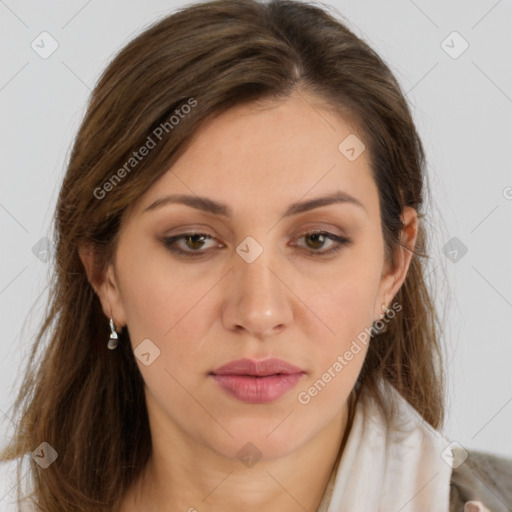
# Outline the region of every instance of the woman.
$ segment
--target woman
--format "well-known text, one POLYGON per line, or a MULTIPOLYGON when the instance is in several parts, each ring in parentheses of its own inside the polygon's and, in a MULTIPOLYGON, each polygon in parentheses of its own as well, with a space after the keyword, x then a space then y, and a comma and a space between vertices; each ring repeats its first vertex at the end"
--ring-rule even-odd
POLYGON ((16 436, 3 458, 25 460, 32 498, 43 511, 244 510, 249 511, 385 511, 506 510, 512 501, 510 460, 468 452, 442 435, 443 385, 436 316, 424 279, 427 239, 423 219, 424 153, 407 104, 387 65, 362 41, 324 10, 301 2, 220 1, 192 5, 158 22, 127 45, 109 65, 94 90, 71 155, 56 210, 56 271, 50 303, 17 403, 20 420, 16 436))

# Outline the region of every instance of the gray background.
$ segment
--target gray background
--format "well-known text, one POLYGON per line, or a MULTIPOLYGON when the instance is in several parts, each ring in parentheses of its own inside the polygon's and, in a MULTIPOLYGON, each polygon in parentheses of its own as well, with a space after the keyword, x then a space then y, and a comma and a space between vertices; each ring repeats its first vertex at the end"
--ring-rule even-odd
MULTIPOLYGON (((370 43, 391 67, 407 93, 419 131, 427 150, 433 202, 427 202, 433 244, 429 278, 437 287, 436 302, 444 314, 449 399, 445 435, 467 448, 475 448, 512 456, 512 336, 509 322, 512 317, 512 178, 510 152, 512 140, 512 0, 458 1, 393 0, 383 1, 339 0, 326 3, 346 18, 351 28, 370 43), (470 46, 459 55, 466 43, 470 46)), ((13 424, 9 417, 21 360, 26 356, 44 307, 49 267, 43 248, 36 244, 49 233, 50 221, 67 158, 90 91, 112 55, 151 22, 185 3, 160 0, 135 1, 68 0, 64 1, 0 0, 0 178, 0 222, 1 244, 0 285, 0 316, 2 331, 0 342, 0 442, 4 443, 13 424), (58 42, 58 50, 45 60, 30 45, 45 30, 58 42)))

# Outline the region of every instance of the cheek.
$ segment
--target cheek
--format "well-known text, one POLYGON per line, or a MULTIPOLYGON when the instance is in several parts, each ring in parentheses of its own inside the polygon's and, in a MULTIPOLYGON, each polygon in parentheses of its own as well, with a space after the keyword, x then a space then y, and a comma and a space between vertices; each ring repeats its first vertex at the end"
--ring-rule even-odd
POLYGON ((304 290, 299 294, 304 303, 324 322, 316 321, 326 339, 346 340, 372 323, 375 299, 377 295, 380 283, 384 257, 382 240, 377 229, 374 233, 359 234, 354 244, 341 253, 340 257, 333 262, 322 266, 303 268, 297 290, 304 290))
POLYGON ((315 323, 318 333, 313 339, 321 336, 327 345, 342 349, 344 345, 365 328, 370 326, 373 320, 373 309, 375 297, 378 289, 378 281, 375 274, 364 269, 355 270, 348 272, 340 272, 338 277, 331 278, 327 286, 317 284, 313 287, 306 284, 310 289, 306 296, 305 302, 314 315, 315 323))
POLYGON ((372 322, 370 305, 376 289, 370 280, 366 281, 357 280, 353 275, 345 280, 341 279, 338 285, 330 289, 329 293, 319 291, 309 296, 308 305, 322 321, 316 320, 310 324, 310 352, 314 357, 314 371, 297 391, 297 403, 306 410, 315 409, 315 414, 327 417, 344 404, 357 379, 365 359, 370 341, 369 329, 372 322))
POLYGON ((303 384, 297 392, 297 401, 302 407, 309 406, 318 409, 318 414, 328 415, 330 411, 334 411, 342 407, 354 386, 366 356, 367 350, 367 345, 357 342, 352 344, 344 351, 334 354, 326 361, 319 371, 303 384))
POLYGON ((166 411, 170 408, 174 411, 190 409, 190 396, 183 390, 194 388, 204 382, 204 376, 210 368, 208 356, 210 352, 204 346, 208 339, 208 331, 212 323, 212 301, 215 294, 214 284, 219 280, 211 274, 199 276, 191 264, 186 271, 181 271, 167 258, 155 254, 146 256, 133 254, 131 261, 127 261, 124 269, 126 278, 122 292, 128 323, 128 328, 133 348, 141 347, 144 340, 149 339, 157 348, 158 357, 148 366, 137 362, 143 378, 151 394, 166 411))
POLYGON ((339 278, 330 282, 329 288, 317 286, 310 290, 306 303, 315 314, 305 321, 305 325, 309 325, 310 350, 315 360, 314 373, 300 389, 303 394, 297 396, 299 404, 315 403, 314 408, 322 408, 325 414, 333 404, 341 406, 355 383, 365 359, 370 341, 370 328, 373 321, 373 306, 377 289, 377 273, 359 266, 350 272, 340 273, 339 278))
POLYGON ((208 283, 193 272, 193 267, 189 266, 189 271, 183 271, 163 249, 153 246, 146 250, 134 250, 119 266, 120 270, 119 274, 123 276, 121 290, 122 299, 128 321, 130 333, 133 341, 150 337, 164 341, 173 335, 175 331, 185 326, 195 314, 195 308, 208 290, 208 283))

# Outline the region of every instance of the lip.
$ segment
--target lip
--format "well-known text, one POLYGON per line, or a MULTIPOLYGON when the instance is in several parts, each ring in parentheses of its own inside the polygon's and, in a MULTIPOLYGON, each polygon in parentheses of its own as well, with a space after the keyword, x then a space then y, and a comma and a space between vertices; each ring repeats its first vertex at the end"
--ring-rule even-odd
POLYGON ((210 375, 226 393, 244 402, 254 404, 271 402, 277 400, 297 385, 306 373, 302 369, 283 360, 274 358, 259 361, 248 359, 241 359, 230 362, 211 372, 210 375))
POLYGON ((275 358, 271 358, 263 360, 254 360, 246 358, 232 361, 210 372, 217 375, 246 375, 262 377, 273 375, 280 373, 283 374, 293 374, 305 372, 304 370, 281 359, 275 358))

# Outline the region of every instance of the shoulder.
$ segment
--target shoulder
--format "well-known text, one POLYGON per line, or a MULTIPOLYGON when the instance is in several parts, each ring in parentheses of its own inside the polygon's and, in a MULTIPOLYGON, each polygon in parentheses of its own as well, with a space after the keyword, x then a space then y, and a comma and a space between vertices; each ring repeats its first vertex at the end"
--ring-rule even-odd
POLYGON ((485 452, 471 450, 467 452, 467 458, 453 468, 450 485, 450 512, 462 512, 467 501, 479 501, 492 512, 507 512, 512 510, 512 459, 485 452))

